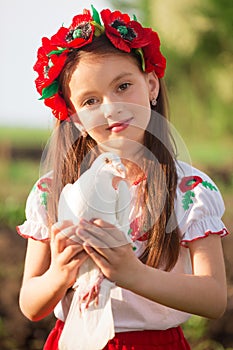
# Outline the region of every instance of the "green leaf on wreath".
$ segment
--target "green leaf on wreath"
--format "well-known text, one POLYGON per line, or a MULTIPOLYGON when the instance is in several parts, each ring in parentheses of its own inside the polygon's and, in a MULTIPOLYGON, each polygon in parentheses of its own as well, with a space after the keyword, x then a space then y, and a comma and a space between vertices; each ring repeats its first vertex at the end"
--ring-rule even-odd
POLYGON ((105 29, 104 27, 100 25, 96 22, 95 21, 91 21, 91 24, 93 24, 95 28, 94 34, 97 38, 98 37, 104 33, 105 29))
POLYGON ((136 49, 135 48, 135 53, 140 55, 142 67, 142 69, 145 73, 145 62, 143 50, 140 48, 136 49))
POLYGON ((54 50, 53 50, 46 55, 49 57, 50 57, 50 56, 55 54, 58 55, 62 54, 66 49, 67 48, 60 48, 62 49, 54 50))
POLYGON ((218 190, 214 185, 207 181, 203 181, 202 184, 204 187, 210 189, 211 191, 215 190, 213 191, 218 191, 218 190))
POLYGON ((99 14, 97 10, 95 9, 93 5, 91 5, 93 15, 92 16, 94 21, 101 26, 101 24, 99 14))
POLYGON ((184 210, 188 210, 190 205, 190 204, 194 203, 193 202, 192 198, 196 196, 195 195, 194 192, 190 191, 187 191, 184 195, 182 200, 182 204, 184 205, 182 205, 184 210))
POLYGON ((57 93, 58 91, 58 83, 55 79, 55 81, 47 87, 45 87, 42 91, 42 95, 40 99, 38 100, 46 99, 51 97, 57 93))

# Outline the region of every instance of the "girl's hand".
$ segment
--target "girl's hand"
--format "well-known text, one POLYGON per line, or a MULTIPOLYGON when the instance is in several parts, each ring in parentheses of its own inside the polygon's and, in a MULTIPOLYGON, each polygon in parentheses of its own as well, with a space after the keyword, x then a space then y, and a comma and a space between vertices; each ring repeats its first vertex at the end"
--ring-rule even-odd
POLYGON ((64 222, 53 225, 51 229, 51 238, 50 242, 37 241, 33 239, 29 239, 27 249, 23 281, 20 293, 20 307, 25 316, 34 321, 38 321, 51 313, 59 301, 63 298, 67 291, 75 282, 78 270, 80 266, 88 256, 80 243, 69 238, 73 236, 77 228, 72 222, 64 221, 64 222))
POLYGON ((110 280, 114 282, 119 286, 129 289, 132 283, 136 282, 136 280, 139 269, 143 269, 143 265, 135 255, 133 252, 131 244, 128 241, 124 233, 114 226, 99 219, 89 221, 81 220, 78 228, 76 232, 77 236, 84 242, 83 247, 87 253, 99 267, 104 275, 110 280))
POLYGON ((61 223, 57 223, 52 226, 51 233, 51 241, 50 245, 51 249, 51 262, 49 272, 53 281, 57 286, 59 288, 63 287, 65 290, 71 287, 75 282, 78 270, 81 265, 86 259, 88 257, 87 253, 83 249, 83 245, 69 238, 74 235, 78 227, 69 221, 64 221, 61 223))

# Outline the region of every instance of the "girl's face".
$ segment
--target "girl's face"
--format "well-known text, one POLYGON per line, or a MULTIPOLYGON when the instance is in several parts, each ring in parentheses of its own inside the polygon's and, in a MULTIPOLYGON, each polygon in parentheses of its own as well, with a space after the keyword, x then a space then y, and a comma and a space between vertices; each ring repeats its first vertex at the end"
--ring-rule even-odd
POLYGON ((102 56, 97 59, 93 56, 83 59, 79 62, 72 76, 69 84, 70 92, 70 98, 73 108, 72 112, 74 121, 82 125, 88 133, 99 145, 108 143, 113 144, 115 149, 121 149, 127 140, 134 141, 135 147, 138 143, 142 144, 143 140, 144 132, 149 122, 151 113, 150 104, 150 100, 157 97, 159 89, 159 84, 158 79, 154 73, 142 73, 134 59, 128 56, 111 54, 102 56))

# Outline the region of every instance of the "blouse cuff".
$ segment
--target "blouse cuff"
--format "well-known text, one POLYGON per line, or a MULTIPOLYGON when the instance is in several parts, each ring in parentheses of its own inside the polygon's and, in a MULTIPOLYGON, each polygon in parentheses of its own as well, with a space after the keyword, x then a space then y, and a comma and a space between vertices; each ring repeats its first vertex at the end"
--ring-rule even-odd
POLYGON ((211 216, 203 219, 197 222, 192 223, 192 224, 187 230, 183 236, 180 243, 182 246, 187 247, 187 243, 190 242, 194 241, 198 239, 204 238, 210 235, 211 234, 216 234, 221 236, 222 237, 226 236, 229 233, 221 219, 218 217, 211 216))
POLYGON ((39 223, 31 220, 27 220, 21 225, 16 227, 18 234, 25 238, 31 238, 35 240, 41 241, 45 241, 49 239, 49 231, 47 226, 42 223, 39 223))

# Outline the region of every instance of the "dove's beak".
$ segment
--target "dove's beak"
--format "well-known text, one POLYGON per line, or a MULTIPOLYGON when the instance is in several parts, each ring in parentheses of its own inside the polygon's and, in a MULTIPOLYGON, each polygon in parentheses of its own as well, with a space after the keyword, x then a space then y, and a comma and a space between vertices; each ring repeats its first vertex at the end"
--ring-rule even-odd
POLYGON ((125 178, 126 176, 126 170, 123 164, 118 164, 116 168, 117 171, 122 178, 125 178))

